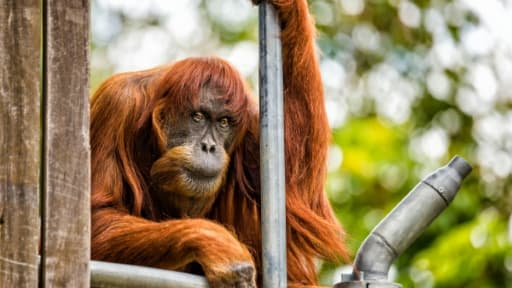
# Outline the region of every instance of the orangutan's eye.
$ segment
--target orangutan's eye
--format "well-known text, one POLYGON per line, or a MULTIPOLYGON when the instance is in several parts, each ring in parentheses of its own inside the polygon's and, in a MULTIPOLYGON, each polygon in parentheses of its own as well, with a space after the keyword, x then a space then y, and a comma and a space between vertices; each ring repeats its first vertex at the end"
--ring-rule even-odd
POLYGON ((226 117, 224 117, 219 120, 219 126, 224 129, 229 127, 230 123, 229 124, 229 119, 226 117))
POLYGON ((199 123, 203 121, 205 118, 204 114, 200 112, 196 112, 192 115, 192 119, 196 122, 199 123))

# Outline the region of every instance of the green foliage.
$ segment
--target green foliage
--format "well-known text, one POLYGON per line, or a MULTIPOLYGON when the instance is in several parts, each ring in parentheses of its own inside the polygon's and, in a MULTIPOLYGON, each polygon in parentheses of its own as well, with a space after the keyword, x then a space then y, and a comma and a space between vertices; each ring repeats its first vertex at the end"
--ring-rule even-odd
POLYGON ((435 279, 436 287, 512 287, 510 276, 503 272, 503 267, 512 247, 507 235, 504 220, 494 208, 488 208, 480 213, 475 219, 459 225, 438 236, 428 248, 424 249, 414 257, 409 272, 410 276, 421 278, 422 274, 427 276, 418 281, 418 286, 423 287, 428 286, 427 282, 435 279))
MULTIPOLYGON (((327 189, 335 210, 349 235, 349 244, 354 253, 371 230, 415 185, 424 175, 447 162, 453 155, 458 154, 470 160, 475 167, 452 204, 408 250, 395 263, 396 281, 407 287, 511 287, 511 240, 508 234, 507 222, 511 211, 510 198, 512 188, 510 174, 504 177, 489 176, 489 169, 479 165, 478 150, 489 144, 476 136, 475 127, 483 116, 474 114, 461 107, 465 99, 457 99, 457 92, 467 79, 467 69, 480 61, 488 61, 483 55, 480 59, 468 58, 458 67, 438 67, 436 63, 416 60, 429 57, 435 43, 433 35, 422 25, 416 28, 406 27, 398 15, 399 1, 367 1, 363 12, 355 16, 340 15, 331 25, 319 26, 321 37, 319 43, 325 58, 339 59, 342 64, 349 58, 355 59, 357 69, 353 77, 359 81, 365 81, 372 70, 385 62, 395 68, 403 78, 414 81, 420 88, 420 96, 411 103, 411 112, 406 121, 394 123, 379 113, 376 98, 368 96, 369 87, 361 94, 368 109, 351 115, 344 124, 333 130, 333 144, 341 149, 343 157, 341 166, 329 172, 327 189), (426 144, 414 139, 440 127, 447 135, 447 149, 435 158, 417 154, 416 148, 426 144), (361 24, 374 26, 381 40, 378 51, 355 48, 354 32, 361 24), (429 71, 442 70, 452 85, 448 93, 443 99, 431 94, 426 79, 429 71), (339 38, 340 33, 348 37, 339 38)), ((465 27, 479 22, 473 11, 468 10, 449 1, 415 1, 422 14, 431 9, 457 10, 453 14, 462 15, 459 23, 445 19, 450 38, 454 43, 461 42, 461 32, 465 27)), ((326 264, 320 272, 324 283, 332 283, 334 267, 326 264)), ((510 111, 510 102, 494 103, 494 110, 510 111)), ((353 91, 343 90, 348 99, 353 91)), ((494 57, 492 51, 485 57, 494 57)), ((329 2, 333 7, 339 4, 329 2)))

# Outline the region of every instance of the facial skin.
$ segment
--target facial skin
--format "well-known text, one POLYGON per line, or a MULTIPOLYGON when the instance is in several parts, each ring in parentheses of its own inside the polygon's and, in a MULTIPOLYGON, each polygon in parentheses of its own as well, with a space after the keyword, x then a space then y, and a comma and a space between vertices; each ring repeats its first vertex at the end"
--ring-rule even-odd
POLYGON ((231 111, 226 110, 225 99, 222 99, 222 92, 205 86, 201 91, 196 104, 186 111, 181 111, 180 116, 173 119, 166 119, 164 125, 168 141, 166 151, 162 157, 155 162, 151 170, 151 177, 154 183, 158 183, 153 196, 157 203, 172 216, 199 216, 212 204, 217 192, 223 183, 229 162, 229 152, 232 148, 233 141, 236 130, 231 111), (183 205, 184 202, 191 205, 183 205), (178 215, 174 211, 179 211, 178 215))

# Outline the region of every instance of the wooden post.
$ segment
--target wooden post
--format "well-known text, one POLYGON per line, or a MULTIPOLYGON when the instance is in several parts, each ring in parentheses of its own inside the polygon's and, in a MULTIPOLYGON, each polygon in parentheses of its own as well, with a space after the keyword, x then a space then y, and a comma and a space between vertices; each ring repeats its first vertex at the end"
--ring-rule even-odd
POLYGON ((0 287, 36 287, 38 278, 38 269, 37 265, 39 236, 38 197, 39 178, 40 126, 40 71, 39 67, 40 57, 40 10, 38 1, 18 1, 0 0, 0 287))
POLYGON ((41 280, 44 287, 88 287, 90 282, 89 266, 90 252, 90 159, 89 136, 89 68, 88 56, 89 42, 89 0, 45 0, 43 4, 44 38, 43 75, 43 104, 45 109, 43 132, 43 195, 45 204, 43 208, 41 264, 41 280))

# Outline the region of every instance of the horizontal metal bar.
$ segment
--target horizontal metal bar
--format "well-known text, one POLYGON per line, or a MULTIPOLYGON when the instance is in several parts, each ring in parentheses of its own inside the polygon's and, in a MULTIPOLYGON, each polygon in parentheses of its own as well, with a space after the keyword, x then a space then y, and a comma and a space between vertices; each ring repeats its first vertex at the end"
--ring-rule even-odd
POLYGON ((90 261, 91 279, 91 288, 133 288, 141 288, 145 287, 150 288, 208 288, 209 286, 205 278, 200 276, 187 273, 173 271, 125 264, 112 263, 97 261, 90 261))

